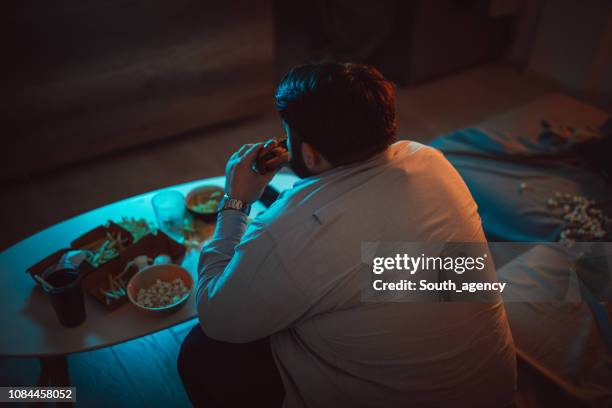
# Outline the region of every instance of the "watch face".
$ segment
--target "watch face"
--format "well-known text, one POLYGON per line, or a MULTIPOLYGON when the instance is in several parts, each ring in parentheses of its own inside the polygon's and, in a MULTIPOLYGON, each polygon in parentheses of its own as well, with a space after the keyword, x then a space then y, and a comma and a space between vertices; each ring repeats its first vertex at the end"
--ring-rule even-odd
POLYGON ((236 209, 242 209, 244 206, 242 201, 235 199, 231 198, 228 203, 231 208, 236 209))

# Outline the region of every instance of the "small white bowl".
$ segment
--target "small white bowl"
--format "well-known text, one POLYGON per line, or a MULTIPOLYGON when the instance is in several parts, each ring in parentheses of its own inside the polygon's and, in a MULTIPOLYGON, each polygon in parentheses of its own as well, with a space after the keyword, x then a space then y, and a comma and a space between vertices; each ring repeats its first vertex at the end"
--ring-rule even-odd
POLYGON ((194 285, 194 281, 190 273, 183 267, 173 264, 159 264, 146 267, 131 277, 127 286, 127 294, 130 301, 136 308, 148 314, 155 315, 166 315, 178 310, 183 306, 190 295, 194 285), (180 278, 188 289, 188 292, 179 300, 172 304, 157 308, 148 307, 141 305, 136 301, 139 290, 148 288, 155 283, 158 279, 167 282, 172 282, 175 278, 180 278))

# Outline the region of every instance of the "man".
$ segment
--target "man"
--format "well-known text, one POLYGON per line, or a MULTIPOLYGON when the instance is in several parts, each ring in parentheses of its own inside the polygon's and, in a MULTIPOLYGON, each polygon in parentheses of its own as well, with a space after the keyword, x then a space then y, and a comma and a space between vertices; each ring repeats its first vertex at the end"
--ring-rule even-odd
POLYGON ((352 64, 327 63, 307 65, 290 70, 276 89, 276 104, 288 137, 292 169, 301 179, 247 227, 247 214, 240 209, 257 200, 272 176, 255 174, 250 168, 262 144, 245 145, 230 158, 226 170, 226 199, 221 209, 214 237, 202 250, 197 296, 199 323, 184 342, 178 368, 191 399, 198 406, 268 406, 307 407, 504 406, 512 404, 516 374, 514 349, 502 303, 366 303, 361 301, 361 242, 485 242, 476 206, 460 176, 438 151, 414 142, 396 142, 394 87, 374 68, 352 64))

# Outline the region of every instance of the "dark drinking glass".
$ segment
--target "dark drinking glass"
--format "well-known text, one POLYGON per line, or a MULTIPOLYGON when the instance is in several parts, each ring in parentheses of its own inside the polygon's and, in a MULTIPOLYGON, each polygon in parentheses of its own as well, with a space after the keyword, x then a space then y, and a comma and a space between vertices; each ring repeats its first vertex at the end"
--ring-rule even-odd
POLYGON ((45 292, 49 295, 52 305, 61 324, 66 327, 75 327, 79 325, 84 321, 86 316, 85 312, 84 299, 80 281, 79 271, 71 269, 59 269, 44 277, 45 279, 52 287, 50 288, 44 288, 45 292))

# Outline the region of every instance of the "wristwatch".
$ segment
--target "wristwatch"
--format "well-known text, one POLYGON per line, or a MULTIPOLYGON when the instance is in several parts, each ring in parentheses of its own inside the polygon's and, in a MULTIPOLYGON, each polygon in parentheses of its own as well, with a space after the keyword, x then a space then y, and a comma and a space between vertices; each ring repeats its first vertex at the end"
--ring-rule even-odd
POLYGON ((251 208, 251 204, 241 200, 230 197, 226 193, 223 197, 219 203, 218 210, 219 212, 230 209, 240 211, 247 215, 249 214, 251 208))

